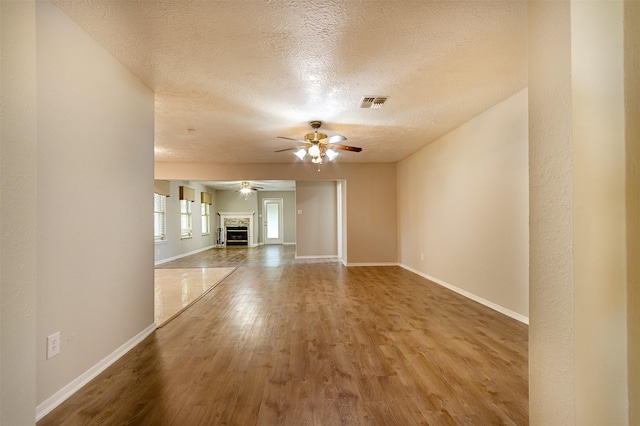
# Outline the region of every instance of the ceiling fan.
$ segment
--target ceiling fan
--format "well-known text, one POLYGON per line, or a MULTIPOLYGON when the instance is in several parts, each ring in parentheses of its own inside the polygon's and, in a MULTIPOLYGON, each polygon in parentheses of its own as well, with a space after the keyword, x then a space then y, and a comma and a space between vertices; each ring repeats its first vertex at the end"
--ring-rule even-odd
POLYGON ((238 191, 243 194, 248 194, 252 192, 253 191, 257 191, 264 188, 260 187, 254 186, 252 186, 249 181, 243 181, 242 180, 240 189, 238 191))
POLYGON ((288 148, 275 151, 276 152, 281 152, 298 149, 294 154, 302 160, 308 154, 311 158, 312 162, 319 165, 325 156, 330 162, 338 156, 336 149, 354 152, 361 152, 362 148, 339 144, 338 143, 346 140, 347 138, 341 135, 336 135, 329 137, 323 133, 319 133, 318 130, 322 124, 322 121, 314 120, 309 123, 314 130, 313 133, 309 133, 305 135, 303 140, 280 136, 278 138, 296 141, 306 145, 298 148, 288 148))

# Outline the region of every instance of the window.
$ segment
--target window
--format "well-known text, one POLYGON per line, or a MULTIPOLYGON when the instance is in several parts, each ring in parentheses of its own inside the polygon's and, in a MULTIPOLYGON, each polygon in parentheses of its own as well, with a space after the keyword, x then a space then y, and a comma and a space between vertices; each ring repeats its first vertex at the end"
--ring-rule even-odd
POLYGON ((166 196, 154 193, 154 241, 161 241, 165 240, 166 236, 166 224, 165 220, 166 204, 166 196))
POLYGON ((211 233, 210 222, 210 205, 206 203, 201 203, 201 209, 202 233, 203 235, 207 235, 211 233))
POLYGON ((181 231, 181 238, 192 238, 192 216, 191 201, 183 199, 180 202, 181 231))

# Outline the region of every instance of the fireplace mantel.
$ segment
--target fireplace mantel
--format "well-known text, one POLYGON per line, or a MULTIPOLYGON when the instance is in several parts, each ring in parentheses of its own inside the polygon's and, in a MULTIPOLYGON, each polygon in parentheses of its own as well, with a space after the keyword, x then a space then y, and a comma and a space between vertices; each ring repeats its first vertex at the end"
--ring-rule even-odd
POLYGON ((226 240, 226 223, 225 223, 227 219, 248 219, 249 223, 248 230, 248 247, 255 247, 256 245, 254 235, 254 219, 255 211, 251 212, 217 212, 220 217, 220 227, 223 228, 223 234, 226 240))

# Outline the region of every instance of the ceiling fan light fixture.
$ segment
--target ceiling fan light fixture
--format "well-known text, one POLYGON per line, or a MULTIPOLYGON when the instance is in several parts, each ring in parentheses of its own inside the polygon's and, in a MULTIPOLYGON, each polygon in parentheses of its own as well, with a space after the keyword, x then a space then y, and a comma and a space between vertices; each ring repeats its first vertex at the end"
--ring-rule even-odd
POLYGON ((248 181, 245 181, 241 182, 241 187, 239 191, 241 194, 246 195, 250 194, 252 191, 250 184, 248 181))
POLYGON ((288 151, 292 150, 297 157, 301 160, 305 159, 307 153, 311 158, 311 162, 318 165, 318 171, 320 171, 319 165, 322 164, 325 158, 329 161, 333 161, 338 155, 337 150, 342 150, 354 152, 361 152, 362 148, 340 144, 348 138, 341 135, 334 135, 329 137, 324 133, 320 133, 318 130, 322 124, 322 121, 315 120, 310 122, 313 132, 304 135, 304 140, 289 138, 291 137, 278 136, 278 138, 302 142, 305 146, 298 148, 288 148, 275 151, 278 152, 288 151))
POLYGON ((338 152, 334 151, 334 150, 329 148, 325 152, 330 162, 331 161, 333 160, 338 156, 338 152))
POLYGON ((308 149, 308 154, 315 159, 316 157, 320 157, 320 153, 321 154, 319 146, 316 144, 312 144, 308 149))
POLYGON ((300 148, 299 150, 294 153, 300 160, 303 160, 307 153, 305 149, 304 148, 300 148))

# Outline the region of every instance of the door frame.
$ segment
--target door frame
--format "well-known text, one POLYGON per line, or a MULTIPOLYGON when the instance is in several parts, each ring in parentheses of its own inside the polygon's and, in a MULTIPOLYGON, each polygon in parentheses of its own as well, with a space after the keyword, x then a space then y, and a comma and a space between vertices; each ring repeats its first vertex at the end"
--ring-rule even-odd
POLYGON ((283 198, 262 198, 262 220, 263 242, 264 245, 279 245, 284 244, 284 232, 283 209, 283 198), (267 209, 266 207, 268 203, 274 203, 278 205, 278 213, 279 239, 267 239, 267 209))

